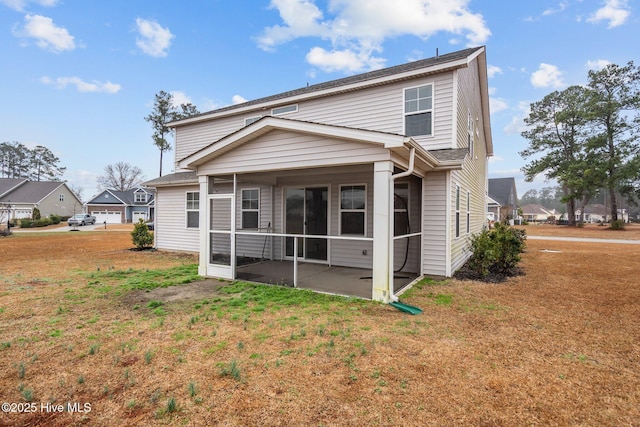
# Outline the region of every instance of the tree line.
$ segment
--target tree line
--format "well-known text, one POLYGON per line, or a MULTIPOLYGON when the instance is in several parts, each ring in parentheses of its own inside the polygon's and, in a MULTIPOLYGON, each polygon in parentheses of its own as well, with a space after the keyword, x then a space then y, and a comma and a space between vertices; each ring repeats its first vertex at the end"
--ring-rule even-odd
POLYGON ((32 149, 19 142, 0 142, 0 177, 7 178, 28 179, 32 181, 54 181, 60 178, 64 173, 67 168, 60 166, 60 159, 51 152, 48 148, 39 145, 32 149))
POLYGON ((621 196, 632 203, 640 193, 640 144, 639 140, 640 120, 640 68, 630 62, 625 66, 610 64, 598 71, 588 71, 588 84, 584 86, 573 85, 564 90, 551 92, 540 101, 531 104, 531 111, 525 121, 529 128, 521 134, 528 142, 528 147, 519 153, 523 158, 531 161, 522 168, 526 180, 530 182, 539 174, 544 174, 547 179, 556 179, 562 190, 562 202, 565 203, 570 224, 575 224, 575 213, 578 208, 583 212, 586 205, 603 190, 608 191, 610 212, 614 221, 618 219, 618 208, 621 196))

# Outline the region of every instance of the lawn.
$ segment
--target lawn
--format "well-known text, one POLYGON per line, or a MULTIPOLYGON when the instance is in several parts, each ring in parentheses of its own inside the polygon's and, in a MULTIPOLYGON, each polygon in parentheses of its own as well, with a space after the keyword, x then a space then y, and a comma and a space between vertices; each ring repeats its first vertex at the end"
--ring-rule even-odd
MULTIPOLYGON (((423 281, 402 297, 403 301, 425 310, 415 317, 378 303, 317 294, 286 288, 198 279, 193 255, 133 250, 128 231, 84 232, 76 233, 23 233, 0 239, 0 399, 23 413, 0 412, 0 425, 24 426, 111 425, 259 425, 264 426, 439 425, 637 425, 640 418, 640 283, 640 246, 529 240, 522 264, 525 274, 498 285, 455 280, 423 281), (59 405, 72 411, 58 413, 59 405)), ((633 226, 622 232, 556 227, 552 233, 604 233, 606 238, 640 238, 633 226)), ((527 231, 547 230, 528 226, 527 231)))

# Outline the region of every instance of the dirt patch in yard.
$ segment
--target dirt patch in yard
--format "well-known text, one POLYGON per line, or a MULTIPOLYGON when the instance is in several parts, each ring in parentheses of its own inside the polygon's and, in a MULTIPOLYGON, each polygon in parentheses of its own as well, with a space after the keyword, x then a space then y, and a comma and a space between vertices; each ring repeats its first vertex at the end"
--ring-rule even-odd
MULTIPOLYGON (((219 425, 238 426, 333 425, 507 426, 520 425, 639 425, 640 413, 640 281, 640 245, 528 240, 522 266, 525 274, 498 284, 453 280, 418 285, 401 299, 425 310, 415 317, 381 304, 319 296, 294 302, 256 293, 239 299, 218 290, 223 282, 207 280, 152 290, 125 290, 116 278, 102 273, 176 268, 197 262, 195 255, 152 251, 134 251, 128 231, 84 232, 74 233, 26 233, 0 239, 0 400, 23 410, 0 413, 0 425, 24 426, 113 425, 219 425), (46 412, 47 404, 87 404, 91 411, 46 412), (31 413, 24 410, 31 403, 37 404, 31 413)), ((538 226, 526 229, 573 236, 601 233, 610 239, 636 232, 635 226, 623 232, 538 226)))

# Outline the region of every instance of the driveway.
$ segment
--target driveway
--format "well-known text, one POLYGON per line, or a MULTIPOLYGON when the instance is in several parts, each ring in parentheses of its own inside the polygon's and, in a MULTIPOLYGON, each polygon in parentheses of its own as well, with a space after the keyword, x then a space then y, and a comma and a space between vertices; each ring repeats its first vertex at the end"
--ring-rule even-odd
POLYGON ((132 224, 107 224, 105 227, 105 223, 97 223, 93 225, 89 225, 73 227, 61 224, 57 226, 39 227, 27 229, 16 228, 12 228, 12 232, 19 233, 48 232, 58 232, 81 231, 109 230, 120 231, 124 229, 133 229, 132 224))

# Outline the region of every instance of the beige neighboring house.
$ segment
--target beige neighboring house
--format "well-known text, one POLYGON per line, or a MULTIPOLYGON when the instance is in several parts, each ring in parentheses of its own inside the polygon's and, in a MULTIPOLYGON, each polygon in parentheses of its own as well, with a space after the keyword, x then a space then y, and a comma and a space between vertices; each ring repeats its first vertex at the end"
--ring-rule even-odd
POLYGON ((38 209, 42 218, 55 214, 64 217, 83 212, 83 204, 64 182, 50 181, 30 181, 26 179, 0 178, 0 212, 4 213, 4 218, 0 218, 0 221, 15 220, 26 218, 32 218, 34 208, 38 209))
POLYGON ((169 124, 175 131, 175 173, 152 180, 144 184, 156 188, 155 246, 160 249, 199 252, 199 274, 203 276, 286 284, 320 291, 392 302, 406 285, 422 275, 451 277, 469 258, 468 244, 472 234, 480 232, 486 223, 487 165, 489 156, 493 155, 485 47, 475 47, 418 61, 301 88, 200 114, 169 124))
POLYGON ((560 219, 560 214, 553 209, 548 209, 543 206, 539 204, 527 204, 520 207, 522 214, 523 218, 528 222, 544 222, 548 221, 550 217, 555 217, 555 219, 560 219))

